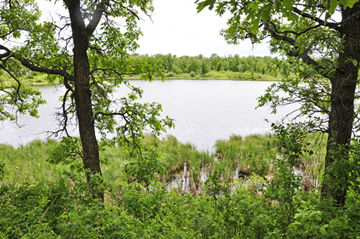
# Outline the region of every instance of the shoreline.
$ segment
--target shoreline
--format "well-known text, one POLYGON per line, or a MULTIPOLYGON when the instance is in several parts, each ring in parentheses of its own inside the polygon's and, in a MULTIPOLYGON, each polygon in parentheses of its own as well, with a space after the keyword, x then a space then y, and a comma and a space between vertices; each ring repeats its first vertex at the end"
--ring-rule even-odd
MULTIPOLYGON (((204 75, 192 75, 187 73, 176 75, 170 74, 164 79, 160 77, 154 77, 154 80, 163 80, 163 81, 168 80, 220 80, 243 81, 266 81, 264 82, 273 81, 281 81, 281 78, 277 78, 266 75, 255 74, 254 77, 241 77, 241 73, 233 74, 235 72, 223 72, 219 75, 218 72, 211 72, 204 75)), ((40 87, 44 86, 59 85, 63 84, 57 80, 54 82, 50 83, 46 80, 47 76, 46 74, 40 74, 33 78, 23 77, 20 78, 23 83, 28 86, 40 87)), ((124 76, 124 80, 142 80, 140 75, 134 76, 124 76)), ((4 79, 0 79, 0 82, 5 85, 9 85, 14 82, 6 78, 4 79)))
MULTIPOLYGON (((275 81, 277 82, 282 80, 280 79, 257 79, 237 78, 225 78, 227 77, 222 78, 204 77, 192 77, 177 76, 173 77, 167 77, 164 79, 158 78, 160 77, 155 77, 154 80, 161 80, 165 81, 170 80, 208 80, 210 81, 215 80, 219 80, 226 81, 224 80, 239 81, 253 81, 264 82, 275 81)), ((61 85, 63 84, 59 82, 51 83, 51 84, 47 82, 30 82, 24 81, 24 82, 26 86, 39 87, 44 87, 51 86, 55 85, 56 86, 61 85)), ((124 77, 125 80, 143 80, 139 78, 141 77, 124 77)), ((9 82, 4 82, 4 84, 12 84, 9 82)))
MULTIPOLYGON (((272 81, 280 81, 280 79, 255 79, 237 78, 219 78, 195 77, 187 77, 185 78, 181 76, 182 77, 168 77, 163 81, 170 80, 223 80, 242 81, 261 81, 265 82, 272 81)), ((126 80, 141 80, 140 78, 136 77, 137 78, 129 77, 125 77, 126 80)), ((154 80, 162 80, 161 78, 155 77, 154 80)))

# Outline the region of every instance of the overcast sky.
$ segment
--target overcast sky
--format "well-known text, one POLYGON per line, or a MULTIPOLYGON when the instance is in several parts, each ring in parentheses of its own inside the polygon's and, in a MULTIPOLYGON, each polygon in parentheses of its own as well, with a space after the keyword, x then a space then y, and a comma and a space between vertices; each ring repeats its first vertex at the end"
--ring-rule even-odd
POLYGON ((256 56, 270 56, 269 46, 265 43, 255 46, 254 50, 249 40, 238 45, 228 45, 219 33, 221 29, 225 28, 227 19, 223 17, 216 16, 214 11, 204 10, 198 14, 196 9, 195 0, 154 0, 155 11, 152 17, 153 23, 150 19, 145 18, 139 24, 144 34, 139 41, 140 47, 136 53, 153 55, 158 53, 165 54, 170 53, 174 55, 181 56, 186 55, 193 56, 201 54, 208 57, 214 52, 220 56, 238 54, 241 56, 255 55, 256 56))
MULTIPOLYGON (((140 48, 136 52, 140 54, 147 54, 151 55, 158 54, 170 54, 180 56, 186 55, 191 56, 202 54, 207 57, 214 53, 220 56, 225 56, 237 54, 241 56, 247 56, 251 55, 258 56, 270 56, 269 45, 265 43, 252 46, 250 41, 243 42, 239 45, 228 45, 219 33, 221 29, 226 28, 226 24, 227 18, 217 16, 214 11, 204 10, 198 14, 196 9, 195 0, 153 0, 155 10, 152 16, 152 20, 143 15, 139 23, 143 33, 139 41, 140 48)), ((38 0, 39 5, 43 12, 43 18, 50 21, 49 14, 51 11, 53 16, 56 16, 54 12, 64 11, 61 6, 61 1, 56 3, 43 0, 38 0)))

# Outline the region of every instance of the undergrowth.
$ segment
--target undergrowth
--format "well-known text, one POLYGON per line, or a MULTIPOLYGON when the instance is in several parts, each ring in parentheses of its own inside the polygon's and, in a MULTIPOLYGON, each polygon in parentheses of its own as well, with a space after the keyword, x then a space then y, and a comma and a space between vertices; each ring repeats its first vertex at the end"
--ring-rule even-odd
MULTIPOLYGON (((332 201, 320 199, 319 186, 309 191, 305 191, 299 176, 292 174, 292 167, 300 163, 310 167, 321 164, 322 150, 318 155, 302 153, 299 160, 286 161, 286 151, 280 158, 278 149, 264 150, 271 145, 266 143, 272 136, 254 136, 243 138, 232 135, 229 141, 217 141, 216 156, 208 152, 198 152, 192 145, 179 143, 173 135, 162 140, 150 135, 144 138, 144 144, 158 147, 164 167, 167 171, 166 177, 181 170, 185 161, 189 166, 189 171, 205 168, 209 172, 202 191, 196 193, 167 187, 160 177, 148 186, 136 181, 129 183, 124 168, 130 161, 126 150, 119 148, 106 148, 101 155, 102 167, 104 179, 102 186, 105 191, 105 204, 93 199, 83 174, 74 171, 67 165, 51 164, 47 161, 48 153, 59 143, 54 140, 41 141, 37 140, 16 149, 7 145, 0 145, 1 164, 0 199, 0 238, 7 238, 360 238, 360 198, 356 187, 350 188, 346 205, 342 207, 335 206, 332 201), (249 177, 234 178, 234 168, 248 168, 251 172, 249 177), (263 174, 263 168, 269 171, 263 174)), ((317 135, 307 136, 308 141, 316 140, 317 135)), ((277 145, 283 145, 278 140, 277 145)))

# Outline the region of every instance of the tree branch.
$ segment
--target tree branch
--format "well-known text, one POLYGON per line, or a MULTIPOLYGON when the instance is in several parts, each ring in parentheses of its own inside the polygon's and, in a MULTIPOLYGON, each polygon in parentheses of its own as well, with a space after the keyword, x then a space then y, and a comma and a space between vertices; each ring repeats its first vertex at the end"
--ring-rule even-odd
POLYGON ((307 13, 303 12, 299 9, 295 7, 293 7, 294 12, 301 16, 312 20, 323 26, 325 26, 337 31, 341 30, 340 29, 339 24, 335 23, 330 23, 326 22, 323 20, 317 17, 314 17, 314 16, 307 13))
POLYGON ((103 14, 105 11, 106 6, 109 2, 109 0, 104 0, 99 3, 94 11, 93 16, 88 25, 86 28, 86 33, 87 31, 88 36, 91 36, 95 30, 99 23, 103 14))
POLYGON ((21 64, 28 68, 29 69, 38 72, 45 73, 53 75, 57 75, 62 76, 66 79, 72 81, 74 81, 74 76, 73 76, 66 72, 66 69, 62 69, 48 68, 41 66, 36 65, 28 59, 21 57, 14 57, 17 59, 21 62, 21 64))
POLYGON ((303 34, 304 34, 309 31, 315 29, 322 26, 319 24, 320 25, 315 25, 304 30, 298 33, 299 32, 291 31, 284 31, 282 32, 277 30, 275 25, 273 24, 272 24, 275 28, 276 33, 279 34, 285 34, 290 33, 296 35, 298 37, 302 35, 303 34))
POLYGON ((274 30, 270 27, 269 23, 265 23, 264 25, 264 29, 270 33, 273 38, 280 41, 284 41, 290 44, 294 49, 286 51, 286 54, 291 57, 298 57, 298 58, 303 60, 307 65, 311 65, 315 67, 315 70, 319 72, 322 75, 327 78, 329 78, 329 76, 323 73, 321 73, 324 69, 323 67, 318 64, 318 62, 313 59, 304 51, 302 52, 296 44, 295 40, 287 36, 282 36, 277 34, 275 30, 274 30))

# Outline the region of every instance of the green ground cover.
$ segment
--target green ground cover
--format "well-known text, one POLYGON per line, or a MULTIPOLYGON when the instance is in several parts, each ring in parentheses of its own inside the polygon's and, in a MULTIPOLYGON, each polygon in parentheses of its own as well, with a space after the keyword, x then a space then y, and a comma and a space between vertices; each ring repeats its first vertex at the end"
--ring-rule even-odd
MULTIPOLYGON (((280 81, 282 77, 274 77, 270 75, 260 74, 262 73, 256 73, 248 71, 240 73, 241 72, 223 71, 208 71, 210 72, 204 74, 191 72, 189 73, 180 73, 176 74, 172 72, 168 73, 165 74, 167 80, 177 79, 186 80, 225 80, 258 81, 280 81)), ((137 80, 140 78, 137 76, 125 77, 128 79, 137 80)), ((161 78, 157 78, 155 79, 159 79, 161 78)))
MULTIPOLYGON (((183 73, 175 74, 173 73, 165 74, 167 80, 172 80, 176 79, 189 80, 233 80, 256 81, 278 81, 282 78, 277 78, 269 75, 265 75, 257 73, 250 72, 238 73, 240 72, 223 71, 219 72, 215 71, 211 71, 205 74, 199 74, 183 73)), ((27 85, 32 86, 47 86, 51 84, 61 84, 57 78, 55 81, 49 81, 47 78, 47 74, 35 73, 29 73, 28 75, 22 76, 18 78, 27 85)), ((14 81, 5 73, 0 76, 0 83, 9 84, 14 81)), ((125 79, 132 80, 137 80, 141 77, 134 75, 136 76, 125 76, 125 79)), ((160 79, 159 77, 155 79, 160 79)))
MULTIPOLYGON (((107 148, 101 153, 102 167, 106 194, 104 206, 93 200, 82 172, 79 174, 70 169, 68 165, 48 163, 49 154, 59 143, 54 140, 41 141, 37 140, 16 149, 8 145, 0 145, 1 160, 3 164, 0 185, 0 238, 358 238, 360 231, 360 208, 359 193, 353 189, 349 191, 346 208, 333 207, 332 202, 320 200, 318 187, 305 191, 301 183, 293 193, 274 189, 268 184, 271 180, 275 185, 280 180, 284 185, 290 174, 284 178, 277 174, 284 167, 273 161, 278 151, 270 147, 273 136, 250 135, 244 138, 233 135, 227 140, 217 141, 215 153, 197 151, 192 145, 179 143, 173 135, 161 140, 151 135, 144 138, 144 145, 155 147, 159 150, 160 160, 165 168, 165 173, 146 190, 143 185, 133 181, 128 183, 129 176, 125 171, 125 165, 130 162, 127 150, 115 147, 107 148), (208 176, 199 192, 170 189, 166 186, 172 175, 181 173, 185 162, 188 166, 188 172, 194 184, 199 178, 199 170, 204 169, 208 176), (234 169, 242 170, 244 177, 234 178, 234 169)), ((324 145, 320 143, 318 154, 304 155, 298 161, 298 165, 303 165, 305 172, 312 173, 323 168, 324 145)), ((321 135, 313 134, 307 136, 307 142, 315 142, 321 135)))

